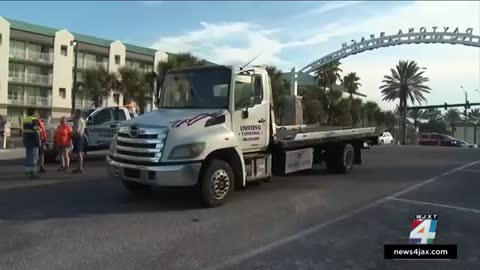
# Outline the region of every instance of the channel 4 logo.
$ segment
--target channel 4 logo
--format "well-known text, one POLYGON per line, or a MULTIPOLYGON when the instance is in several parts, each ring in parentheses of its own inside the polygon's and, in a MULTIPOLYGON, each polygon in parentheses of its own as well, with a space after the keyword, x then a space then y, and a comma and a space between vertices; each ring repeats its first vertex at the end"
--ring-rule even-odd
POLYGON ((433 240, 435 239, 438 219, 438 215, 434 215, 428 214, 430 215, 416 215, 413 221, 412 228, 410 232, 409 243, 412 244, 433 244, 433 240))

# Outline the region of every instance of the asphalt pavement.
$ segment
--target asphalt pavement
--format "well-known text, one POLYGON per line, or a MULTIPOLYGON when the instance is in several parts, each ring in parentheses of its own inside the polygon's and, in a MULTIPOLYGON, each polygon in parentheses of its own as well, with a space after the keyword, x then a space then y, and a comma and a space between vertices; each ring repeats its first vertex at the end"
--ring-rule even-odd
POLYGON ((409 146, 383 146, 364 151, 363 164, 347 175, 329 175, 321 168, 289 176, 275 177, 271 183, 249 187, 244 191, 235 192, 226 205, 212 209, 201 208, 195 192, 188 190, 161 189, 143 196, 133 196, 124 191, 120 184, 107 176, 102 158, 87 160, 85 175, 74 175, 55 172, 55 165, 49 165, 49 171, 42 179, 32 181, 24 179, 20 163, 0 161, 0 269, 257 269, 480 269, 480 252, 478 224, 480 224, 480 150, 473 149, 409 146), (407 244, 414 215, 420 213, 439 214, 436 243, 458 244, 458 259, 450 261, 400 261, 383 259, 383 244, 407 244))

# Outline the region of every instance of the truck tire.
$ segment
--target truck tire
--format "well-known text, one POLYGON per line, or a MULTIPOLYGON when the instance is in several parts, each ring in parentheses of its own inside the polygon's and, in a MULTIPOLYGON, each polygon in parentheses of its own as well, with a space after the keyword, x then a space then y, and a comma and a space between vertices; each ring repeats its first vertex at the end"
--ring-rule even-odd
POLYGON ((353 146, 350 144, 339 144, 337 145, 332 145, 327 148, 327 158, 326 162, 327 170, 334 173, 343 173, 345 174, 351 172, 353 168, 354 158, 355 155, 353 146))
POLYGON ((125 189, 131 193, 136 194, 141 193, 148 192, 152 190, 152 186, 134 182, 133 181, 124 180, 122 183, 125 189))
POLYGON ((233 171, 231 167, 226 161, 213 159, 206 164, 201 176, 200 180, 201 188, 201 199, 203 203, 206 207, 217 207, 223 205, 227 200, 230 194, 233 189, 234 183, 234 175, 233 171))

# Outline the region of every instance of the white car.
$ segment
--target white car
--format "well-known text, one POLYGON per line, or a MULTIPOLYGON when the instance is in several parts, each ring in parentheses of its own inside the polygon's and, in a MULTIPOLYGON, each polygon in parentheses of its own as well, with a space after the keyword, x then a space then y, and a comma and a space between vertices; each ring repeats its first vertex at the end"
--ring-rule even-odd
POLYGON ((476 144, 469 144, 469 143, 462 140, 456 140, 456 144, 460 147, 467 148, 472 148, 477 149, 478 147, 478 145, 476 144))
POLYGON ((394 144, 394 139, 390 132, 384 132, 379 136, 378 140, 378 142, 380 145, 387 144, 394 144))

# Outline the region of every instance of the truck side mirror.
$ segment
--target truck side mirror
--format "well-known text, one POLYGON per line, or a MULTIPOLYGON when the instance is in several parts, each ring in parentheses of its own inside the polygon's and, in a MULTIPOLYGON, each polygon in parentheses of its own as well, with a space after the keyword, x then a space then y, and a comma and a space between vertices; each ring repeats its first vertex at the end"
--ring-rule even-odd
POLYGON ((248 107, 244 107, 246 108, 242 111, 242 118, 245 119, 249 117, 249 114, 248 107))
POLYGON ((155 101, 155 105, 158 109, 160 105, 160 98, 161 97, 157 96, 156 95, 155 99, 154 103, 155 101))

